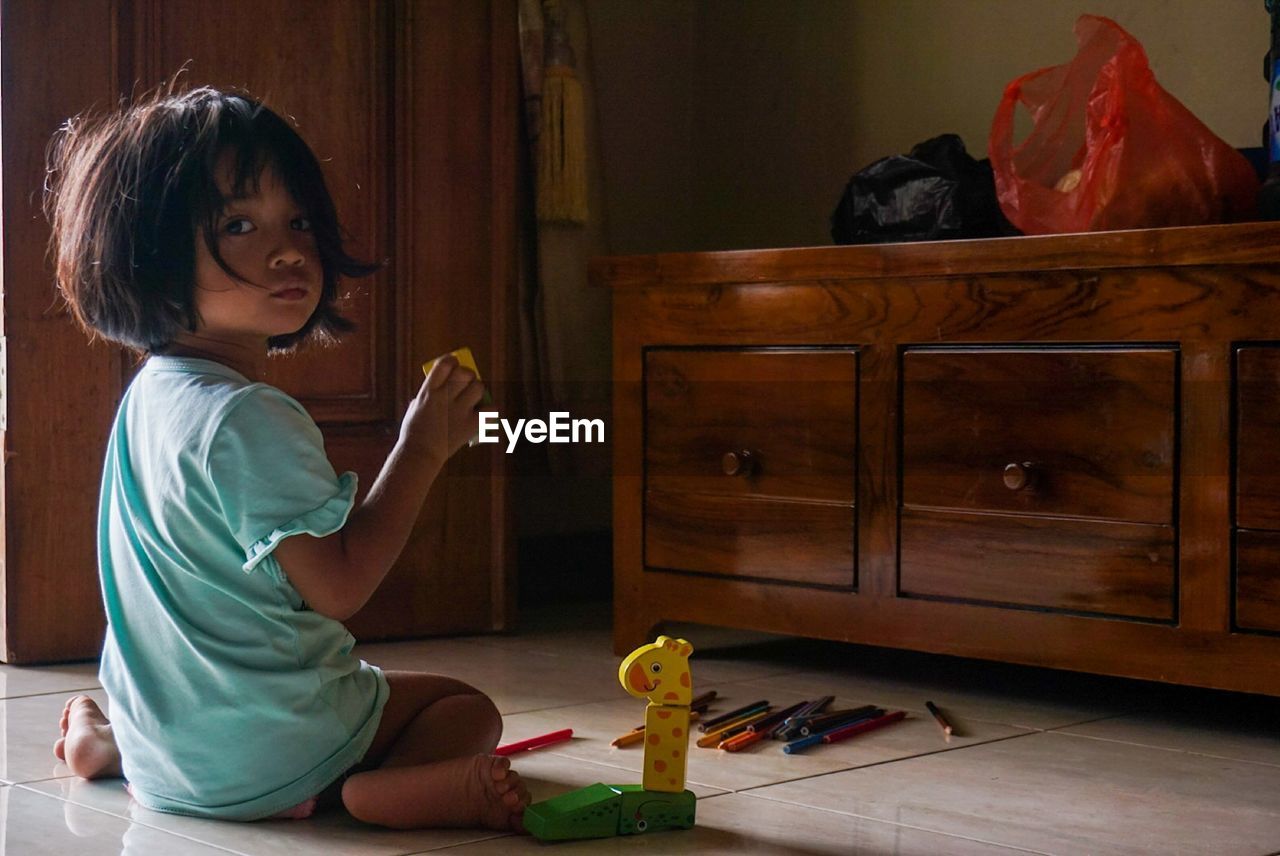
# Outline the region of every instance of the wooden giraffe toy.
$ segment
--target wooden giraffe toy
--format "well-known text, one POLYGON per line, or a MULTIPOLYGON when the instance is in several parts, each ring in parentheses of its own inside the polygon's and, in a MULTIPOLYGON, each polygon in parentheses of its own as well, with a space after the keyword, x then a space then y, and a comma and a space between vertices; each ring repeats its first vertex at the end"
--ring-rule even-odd
POLYGON ((697 797, 684 787, 692 685, 688 660, 693 648, 686 640, 660 636, 655 642, 637 648, 623 660, 619 668, 619 681, 629 694, 651 700, 646 711, 643 785, 615 785, 595 784, 528 806, 523 817, 526 829, 540 841, 611 837, 678 828, 693 828, 697 797))
POLYGON ((644 770, 642 782, 643 789, 678 793, 684 790, 692 687, 688 659, 693 649, 687 641, 660 635, 656 642, 638 648, 625 658, 619 668, 619 679, 624 689, 633 696, 649 699, 645 717, 644 770))

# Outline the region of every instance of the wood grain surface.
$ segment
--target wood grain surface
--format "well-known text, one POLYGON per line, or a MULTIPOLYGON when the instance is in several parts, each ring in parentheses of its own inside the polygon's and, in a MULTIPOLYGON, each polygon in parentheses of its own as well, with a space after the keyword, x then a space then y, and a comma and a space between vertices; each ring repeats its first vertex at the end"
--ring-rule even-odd
MULTIPOLYGON (((1252 224, 927 244, 807 248, 596 259, 594 281, 613 290, 615 405, 615 648, 625 654, 665 620, 692 621, 1280 695, 1279 568, 1280 424, 1280 224, 1252 224), (857 585, 843 590, 825 584, 845 533, 830 516, 834 506, 800 501, 832 497, 812 472, 773 499, 743 488, 715 490, 713 444, 697 445, 715 414, 719 436, 787 437, 788 460, 802 460, 807 441, 787 416, 808 409, 737 402, 731 386, 691 407, 676 387, 645 392, 653 353, 715 353, 717 374, 732 376, 738 350, 856 350, 857 438, 851 520, 857 585), (789 501, 783 526, 769 529, 738 502, 789 501), (759 544, 739 535, 744 518, 770 534, 759 544), (797 561, 753 564, 752 554, 785 556, 790 542, 797 561)), ((814 446, 829 471, 836 448, 825 434, 814 446)), ((824 392, 809 403, 832 408, 840 396, 824 392)))

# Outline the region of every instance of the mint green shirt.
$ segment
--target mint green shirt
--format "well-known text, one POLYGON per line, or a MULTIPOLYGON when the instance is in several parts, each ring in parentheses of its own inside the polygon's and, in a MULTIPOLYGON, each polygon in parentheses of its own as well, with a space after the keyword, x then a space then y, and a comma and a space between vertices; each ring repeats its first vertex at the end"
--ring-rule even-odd
POLYGON ((351 655, 354 640, 342 624, 307 608, 272 553, 279 541, 302 532, 321 537, 341 529, 354 503, 356 474, 337 475, 325 455, 320 431, 299 403, 274 387, 250 381, 226 366, 201 359, 152 356, 123 396, 109 442, 101 488, 98 543, 101 583, 108 621, 99 675, 110 701, 109 714, 133 797, 148 809, 245 821, 271 816, 315 795, 363 757, 374 736, 389 689, 380 670, 351 655))

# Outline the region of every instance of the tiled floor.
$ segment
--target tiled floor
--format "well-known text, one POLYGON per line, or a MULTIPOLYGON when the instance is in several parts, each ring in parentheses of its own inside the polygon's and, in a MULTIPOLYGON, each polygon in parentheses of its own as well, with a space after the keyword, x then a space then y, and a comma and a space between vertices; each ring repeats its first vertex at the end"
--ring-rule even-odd
MULTIPOLYGON (((93 664, 43 668, 0 667, 0 855, 128 853, 132 856, 203 854, 406 854, 445 850, 464 856, 528 852, 598 853, 991 854, 1273 854, 1280 849, 1280 701, 694 626, 668 628, 693 641, 695 690, 717 689, 726 707, 764 697, 779 704, 834 693, 840 706, 872 703, 909 712, 906 721, 851 741, 789 756, 772 742, 738 754, 691 748, 687 782, 699 799, 695 830, 543 846, 532 839, 468 830, 396 832, 366 828, 340 813, 309 820, 234 824, 155 814, 133 804, 119 782, 76 781, 50 753, 59 711, 69 692, 87 689, 101 701, 93 664), (950 713, 961 733, 948 744, 923 709, 930 698, 950 713)), ((361 646, 364 658, 390 668, 414 668, 454 675, 488 692, 505 715, 508 741, 571 726, 574 740, 516 759, 537 800, 595 782, 639 782, 642 749, 611 749, 608 740, 643 720, 644 702, 626 696, 616 681, 618 660, 609 649, 607 607, 601 604, 528 616, 519 635, 361 646)))

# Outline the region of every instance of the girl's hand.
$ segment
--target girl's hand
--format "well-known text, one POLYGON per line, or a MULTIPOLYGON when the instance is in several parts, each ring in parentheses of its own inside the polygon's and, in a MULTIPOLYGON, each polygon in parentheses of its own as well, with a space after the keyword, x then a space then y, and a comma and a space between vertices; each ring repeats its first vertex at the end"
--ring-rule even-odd
POLYGON ((434 461, 442 466, 447 459, 476 435, 478 428, 478 406, 483 396, 484 386, 471 371, 460 366, 456 358, 450 355, 437 361, 410 403, 401 425, 400 442, 406 450, 434 461))

